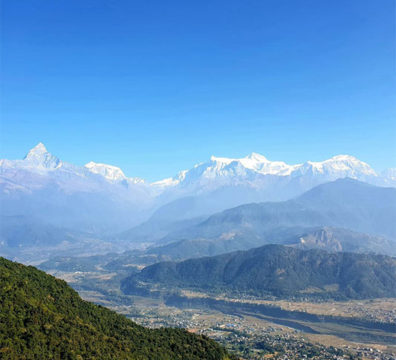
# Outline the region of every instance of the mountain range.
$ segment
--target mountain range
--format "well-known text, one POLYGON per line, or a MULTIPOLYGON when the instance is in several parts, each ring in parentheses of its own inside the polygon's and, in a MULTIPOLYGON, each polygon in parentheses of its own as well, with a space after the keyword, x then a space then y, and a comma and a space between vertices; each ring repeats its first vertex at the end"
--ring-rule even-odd
MULTIPOLYGON (((106 249, 121 241, 123 249, 153 242, 167 242, 186 239, 182 232, 186 229, 193 231, 188 239, 205 238, 213 232, 215 218, 209 216, 240 205, 255 202, 288 201, 321 184, 346 177, 383 187, 396 187, 395 169, 388 169, 379 175, 367 164, 352 156, 339 155, 322 162, 308 162, 292 166, 280 161, 271 161, 256 153, 240 159, 212 157, 209 161, 196 165, 189 170, 182 171, 174 177, 151 183, 137 177, 127 177, 119 167, 91 162, 81 167, 64 161, 49 153, 43 144, 39 143, 21 160, 0 160, 0 214, 1 218, 0 253, 4 255, 13 247, 12 253, 29 252, 29 243, 39 248, 41 237, 44 247, 49 234, 56 232, 55 243, 68 248, 79 247, 79 243, 90 243, 98 249, 106 249)), ((356 231, 388 236, 395 235, 387 230, 378 233, 370 228, 351 226, 339 216, 337 221, 333 221, 328 213, 325 221, 311 221, 295 224, 304 228, 324 225, 339 228, 349 228, 356 231)), ((231 230, 219 233, 220 237, 235 238, 231 230)), ((292 202, 286 205, 302 206, 292 202)), ((224 218, 224 230, 228 219, 224 218)))
POLYGON ((80 230, 97 231, 102 231, 109 228, 117 228, 126 224, 139 222, 138 214, 147 208, 150 197, 147 193, 147 188, 141 185, 141 181, 137 179, 122 178, 113 174, 109 175, 110 169, 104 171, 100 164, 93 167, 91 162, 85 168, 62 161, 48 152, 44 145, 40 143, 29 152, 23 160, 0 160, 0 198, 2 206, 1 213, 8 216, 21 215, 38 218, 44 222, 80 230))
POLYGON ((156 262, 168 260, 181 260, 222 254, 238 250, 246 250, 268 244, 279 244, 298 249, 320 249, 332 252, 346 252, 380 254, 396 256, 396 189, 375 186, 350 179, 340 179, 333 182, 322 184, 296 198, 282 202, 268 202, 247 204, 220 212, 207 217, 174 222, 165 222, 164 218, 155 216, 150 220, 124 234, 132 241, 144 242, 151 245, 145 249, 131 250, 118 254, 107 254, 102 256, 82 257, 59 256, 41 264, 41 268, 47 270, 74 270, 102 268, 112 271, 129 270, 131 264, 150 265, 156 262))
POLYGON ((319 185, 297 197, 286 201, 276 202, 251 203, 225 210, 204 218, 195 218, 187 221, 171 222, 159 222, 157 215, 147 222, 121 235, 130 241, 138 241, 150 239, 157 244, 164 244, 160 253, 180 254, 186 251, 191 257, 203 255, 215 255, 226 251, 241 250, 270 243, 292 244, 299 247, 317 246, 330 250, 346 250, 362 252, 370 251, 387 254, 394 253, 394 245, 396 241, 396 189, 375 186, 348 178, 319 185), (161 231, 156 228, 156 224, 162 224, 161 231), (304 243, 299 239, 305 237, 304 243))
MULTIPOLYGON (((240 250, 250 249, 267 242, 266 240, 258 241, 246 239, 242 241, 238 238, 231 240, 218 239, 214 240, 198 239, 189 239, 172 242, 161 246, 155 245, 143 250, 132 250, 119 253, 109 253, 101 255, 85 256, 56 256, 40 264, 39 268, 46 271, 95 271, 98 267, 113 272, 132 272, 131 264, 146 266, 165 261, 180 261, 192 258, 197 258, 218 255, 240 250)), ((383 254, 396 256, 396 242, 380 236, 374 236, 345 229, 326 227, 315 227, 317 228, 298 229, 294 228, 276 232, 277 236, 273 237, 268 243, 282 244, 286 246, 303 250, 318 249, 334 252, 348 252, 372 254, 383 254)))

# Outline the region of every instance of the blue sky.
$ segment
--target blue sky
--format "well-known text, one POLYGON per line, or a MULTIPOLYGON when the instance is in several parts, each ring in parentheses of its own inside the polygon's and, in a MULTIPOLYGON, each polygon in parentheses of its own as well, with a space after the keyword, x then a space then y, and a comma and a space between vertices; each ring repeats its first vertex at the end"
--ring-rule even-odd
POLYGON ((39 141, 44 142, 50 151, 64 160, 81 165, 91 160, 120 166, 129 175, 154 180, 173 175, 180 170, 207 159, 212 155, 242 157, 253 151, 261 153, 270 159, 296 163, 308 160, 323 160, 335 154, 348 153, 368 162, 377 170, 396 166, 395 52, 395 4, 393 0, 286 0, 212 1, 56 0, 6 0, 2 2, 1 37, 1 158, 20 158, 39 141))

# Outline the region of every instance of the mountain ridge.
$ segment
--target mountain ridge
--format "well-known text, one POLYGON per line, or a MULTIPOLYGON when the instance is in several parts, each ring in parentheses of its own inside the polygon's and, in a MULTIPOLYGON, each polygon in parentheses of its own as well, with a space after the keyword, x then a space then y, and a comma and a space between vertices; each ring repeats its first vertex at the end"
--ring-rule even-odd
MULTIPOLYGON (((167 221, 176 226, 158 225, 158 236, 169 230, 180 228, 180 221, 203 218, 227 209, 251 202, 283 201, 293 198, 318 185, 347 176, 382 186, 396 185, 393 171, 388 170, 386 179, 377 174, 365 163, 349 155, 339 155, 323 162, 308 162, 304 164, 291 165, 278 161, 271 161, 262 155, 254 153, 240 159, 212 157, 210 161, 195 165, 192 169, 180 172, 177 177, 155 183, 149 183, 137 178, 128 178, 119 167, 91 162, 81 167, 64 161, 51 154, 41 142, 27 154, 24 160, 0 160, 0 215, 6 217, 23 216, 27 219, 36 218, 43 225, 74 229, 114 243, 119 238, 132 248, 140 244, 129 240, 135 233, 129 230, 145 222, 150 222, 150 216, 166 213, 167 221)), ((337 227, 348 227, 348 224, 336 224, 337 227)))
POLYGON ((387 237, 396 241, 396 225, 394 221, 396 217, 396 188, 378 187, 351 179, 339 179, 333 182, 322 184, 293 199, 281 202, 266 202, 245 204, 216 213, 208 217, 201 223, 168 234, 160 243, 164 244, 185 239, 191 240, 196 239, 206 240, 219 239, 244 239, 257 241, 261 238, 266 239, 275 231, 295 227, 300 229, 321 226, 344 228, 354 231, 387 237))
POLYGON ((183 329, 150 329, 140 326, 123 316, 103 307, 82 300, 77 293, 62 280, 57 279, 35 268, 12 262, 0 257, 0 350, 1 358, 10 360, 19 359, 92 359, 115 360, 184 359, 197 360, 202 359, 213 360, 230 359, 231 357, 222 347, 209 338, 192 334, 183 329))
MULTIPOLYGON (((184 182, 190 182, 189 178, 195 173, 203 174, 205 177, 210 178, 214 175, 221 176, 238 175, 238 171, 242 172, 251 170, 261 175, 265 175, 288 176, 286 175, 298 176, 310 173, 315 173, 334 172, 339 172, 338 177, 354 177, 358 178, 363 175, 377 177, 383 176, 393 180, 395 169, 389 168, 378 174, 366 163, 351 155, 336 155, 328 159, 321 161, 308 161, 298 164, 290 165, 282 161, 273 161, 269 160, 263 155, 254 152, 242 158, 232 158, 211 156, 209 161, 198 163, 188 170, 182 170, 175 177, 167 178, 152 182, 147 184, 156 187, 163 187, 172 186, 184 182)), ((23 160, 27 161, 32 165, 48 165, 42 167, 55 168, 62 166, 63 162, 55 156, 48 152, 44 144, 40 142, 27 153, 23 160)), ((109 180, 119 180, 146 181, 138 177, 129 177, 125 175, 121 168, 116 166, 102 163, 97 163, 92 161, 83 166, 95 174, 99 174, 109 180)), ((13 163, 16 165, 22 165, 21 160, 12 160, 0 159, 0 166, 9 166, 13 163)))
POLYGON ((331 253, 321 250, 304 250, 278 245, 266 245, 261 247, 243 251, 238 251, 216 256, 191 259, 178 262, 161 262, 143 268, 139 273, 131 275, 122 281, 122 290, 128 294, 132 294, 143 289, 149 290, 153 284, 165 285, 170 290, 174 287, 178 288, 195 289, 217 293, 230 292, 249 295, 262 296, 268 295, 280 297, 297 296, 341 299, 355 298, 396 297, 396 258, 382 255, 357 254, 345 252, 331 253))

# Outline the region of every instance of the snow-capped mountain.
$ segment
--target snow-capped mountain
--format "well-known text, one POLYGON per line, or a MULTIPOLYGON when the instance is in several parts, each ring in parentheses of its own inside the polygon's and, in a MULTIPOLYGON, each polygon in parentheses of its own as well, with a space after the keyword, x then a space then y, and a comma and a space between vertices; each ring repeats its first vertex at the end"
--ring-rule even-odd
POLYGON ((59 168, 63 165, 59 159, 48 152, 44 145, 40 141, 40 143, 30 150, 24 158, 23 160, 14 160, 0 159, 0 171, 3 172, 8 169, 13 169, 21 168, 28 169, 35 172, 40 172, 53 170, 59 168))
POLYGON ((111 166, 89 163, 86 167, 78 166, 62 161, 47 151, 44 144, 40 143, 29 151, 23 160, 0 160, 0 215, 35 217, 52 224, 78 228, 83 230, 124 228, 143 220, 147 209, 151 207, 151 202, 150 188, 142 181, 127 178, 120 169, 111 166))
POLYGON ((314 182, 322 182, 334 180, 340 178, 348 177, 381 185, 382 179, 367 163, 363 162, 352 156, 346 155, 338 155, 322 162, 314 162, 308 161, 302 164, 290 165, 280 161, 271 161, 262 155, 256 153, 252 153, 246 157, 238 159, 211 156, 210 161, 196 165, 190 170, 183 171, 173 178, 166 179, 152 184, 152 186, 164 189, 169 188, 187 188, 192 187, 196 191, 204 191, 208 188, 213 189, 227 185, 245 185, 255 188, 259 188, 263 186, 263 180, 266 184, 269 179, 277 178, 281 182, 289 182, 304 178, 314 180, 314 182))
POLYGON ((91 172, 95 174, 98 174, 102 176, 106 179, 112 182, 118 182, 123 181, 127 183, 138 184, 142 184, 145 182, 143 179, 135 177, 136 178, 130 178, 126 177, 123 171, 118 167, 106 164, 98 163, 91 161, 84 166, 91 172))
POLYGON ((144 227, 126 231, 124 237, 118 235, 112 240, 117 239, 127 247, 152 238, 153 233, 160 233, 165 229, 176 229, 179 220, 200 218, 239 205, 251 202, 286 200, 297 196, 319 184, 347 177, 377 185, 396 187, 396 169, 388 169, 379 175, 367 164, 352 156, 339 155, 322 162, 306 162, 302 164, 291 165, 281 161, 272 161, 255 152, 241 159, 212 156, 208 161, 196 165, 190 169, 182 171, 174 177, 151 183, 136 177, 128 177, 119 167, 93 162, 78 166, 64 161, 49 153, 43 144, 39 143, 21 160, 0 160, 0 217, 10 230, 6 237, 0 228, 0 254, 5 244, 16 254, 30 252, 29 248, 11 249, 13 245, 24 247, 26 234, 30 234, 40 243, 41 239, 48 238, 48 234, 59 233, 58 242, 62 248, 70 246, 74 249, 84 248, 86 239, 90 238, 94 247, 108 248, 108 243, 95 239, 99 235, 115 234, 131 228, 151 217, 144 227), (12 219, 21 219, 18 226, 13 225, 12 219), (89 235, 70 236, 70 232, 89 235))
POLYGON ((102 176, 111 181, 119 181, 126 180, 127 178, 123 172, 119 167, 114 166, 100 163, 96 163, 92 161, 85 165, 86 168, 93 173, 102 175, 102 176))
POLYGON ((44 179, 50 180, 55 182, 64 189, 71 191, 89 190, 94 191, 102 188, 111 184, 123 182, 123 185, 134 184, 144 184, 144 180, 137 178, 127 178, 121 169, 115 166, 90 162, 83 167, 62 161, 47 151, 46 147, 41 142, 27 153, 23 160, 0 160, 0 173, 1 179, 0 184, 4 184, 9 180, 15 179, 17 176, 16 172, 21 172, 30 173, 32 177, 23 179, 26 180, 16 183, 12 181, 15 185, 23 185, 27 188, 34 183, 34 177, 38 180, 37 186, 45 185, 44 179))
POLYGON ((347 177, 380 186, 396 186, 395 178, 391 179, 393 173, 387 173, 386 177, 379 175, 366 163, 350 155, 338 155, 321 162, 314 162, 310 161, 300 164, 291 165, 281 161, 272 161, 257 153, 253 153, 243 158, 229 158, 212 156, 209 161, 195 165, 192 169, 182 171, 174 177, 156 182, 150 185, 160 191, 159 198, 164 202, 172 202, 172 206, 166 208, 165 214, 168 218, 172 208, 174 218, 180 219, 196 216, 201 216, 250 202, 271 201, 282 201, 295 197, 316 186, 323 183, 347 177), (189 197, 197 198, 193 201, 189 197))
POLYGON ((151 185, 162 187, 182 185, 185 186, 195 184, 202 185, 211 183, 216 188, 217 182, 221 185, 230 180, 233 183, 237 183, 241 180, 253 180, 258 175, 270 175, 283 176, 290 175, 295 167, 280 161, 269 161, 261 154, 253 153, 244 158, 237 159, 212 156, 209 161, 195 165, 191 170, 185 170, 180 172, 176 177, 162 180, 151 185))
POLYGON ((306 174, 327 176, 335 179, 343 177, 348 177, 361 180, 369 178, 375 179, 379 177, 374 170, 366 163, 350 155, 338 155, 322 162, 314 162, 308 161, 305 163, 300 165, 296 165, 292 175, 297 176, 306 175, 306 174))
POLYGON ((28 152, 24 159, 24 164, 33 167, 49 169, 54 169, 58 168, 62 166, 62 162, 56 157, 49 153, 43 143, 41 142, 28 152))
POLYGON ((77 166, 61 160, 47 151, 44 144, 40 143, 31 149, 23 160, 0 160, 0 199, 3 206, 0 214, 10 216, 20 215, 44 217, 46 221, 62 223, 66 221, 68 226, 77 224, 84 229, 93 226, 128 227, 142 220, 153 211, 172 201, 178 201, 179 206, 171 206, 172 209, 182 209, 183 216, 197 216, 207 214, 244 203, 270 200, 275 201, 289 199, 319 184, 341 178, 348 177, 382 186, 396 186, 396 178, 394 168, 379 175, 367 164, 350 155, 339 155, 322 162, 307 162, 302 164, 290 165, 280 161, 271 161, 261 154, 253 153, 243 158, 211 157, 209 161, 198 164, 188 170, 181 171, 177 176, 152 183, 148 183, 138 177, 127 177, 119 167, 100 163, 90 162, 84 166, 77 166), (184 197, 195 197, 196 201, 188 201, 188 210, 184 197))

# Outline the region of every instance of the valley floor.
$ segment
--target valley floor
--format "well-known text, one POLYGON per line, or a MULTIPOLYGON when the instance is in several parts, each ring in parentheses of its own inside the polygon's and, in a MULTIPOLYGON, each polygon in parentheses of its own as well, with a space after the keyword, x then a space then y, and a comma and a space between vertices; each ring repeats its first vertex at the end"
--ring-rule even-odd
POLYGON ((131 318, 138 323, 152 328, 164 326, 182 327, 196 333, 204 334, 218 341, 245 359, 297 359, 307 357, 313 359, 346 359, 353 358, 390 360, 396 358, 396 299, 382 299, 340 302, 310 302, 279 300, 264 300, 249 298, 232 299, 222 296, 211 298, 206 294, 183 290, 178 297, 171 299, 156 299, 145 297, 123 295, 119 290, 118 274, 107 272, 63 272, 57 271, 50 273, 69 282, 80 294, 85 299, 108 307, 131 318), (267 311, 272 307, 283 311, 267 311), (209 300, 212 307, 206 306, 209 300))

